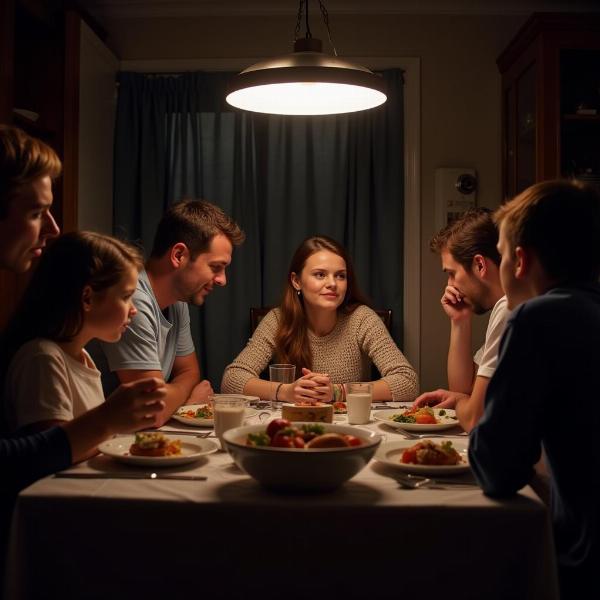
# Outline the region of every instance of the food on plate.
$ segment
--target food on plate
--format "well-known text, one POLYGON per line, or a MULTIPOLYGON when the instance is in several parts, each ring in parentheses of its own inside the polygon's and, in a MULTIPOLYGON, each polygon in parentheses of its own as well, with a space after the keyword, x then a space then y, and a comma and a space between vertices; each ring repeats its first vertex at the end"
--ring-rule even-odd
POLYGON ((445 441, 440 444, 437 444, 430 440, 424 440, 403 451, 400 462, 407 464, 432 465, 442 465, 447 466, 460 464, 464 460, 453 446, 451 441, 445 441))
POLYGON ((138 456, 150 456, 154 457, 171 456, 181 455, 181 441, 178 439, 171 439, 166 437, 160 432, 139 432, 135 434, 135 441, 130 447, 129 451, 131 455, 138 456))
POLYGON ((304 424, 299 427, 295 426, 287 419, 275 419, 268 424, 265 432, 251 433, 246 437, 246 445, 295 449, 304 449, 339 448, 355 446, 361 446, 363 442, 359 437, 347 434, 327 433, 321 424, 304 424))
POLYGON ((346 441, 343 435, 338 434, 334 433, 327 433, 315 437, 309 441, 306 445, 307 448, 325 448, 348 447, 349 445, 346 441))
POLYGON ((347 414, 347 406, 345 402, 338 401, 340 402, 334 402, 333 405, 334 413, 337 414, 347 414))
MULTIPOLYGON (((399 414, 394 414, 389 417, 390 420, 399 423, 422 424, 438 424, 442 422, 442 420, 436 417, 434 410, 430 407, 423 407, 419 408, 411 408, 399 414)), ((438 411, 438 416, 456 420, 456 417, 447 414, 445 410, 442 409, 438 411)))
POLYGON ((278 418, 271 421, 267 426, 266 433, 270 438, 274 437, 277 432, 281 429, 292 426, 289 420, 281 418, 278 418))
POLYGON ((213 419, 214 417, 212 408, 208 405, 202 405, 196 409, 187 409, 183 407, 178 410, 176 414, 183 417, 194 419, 213 419))

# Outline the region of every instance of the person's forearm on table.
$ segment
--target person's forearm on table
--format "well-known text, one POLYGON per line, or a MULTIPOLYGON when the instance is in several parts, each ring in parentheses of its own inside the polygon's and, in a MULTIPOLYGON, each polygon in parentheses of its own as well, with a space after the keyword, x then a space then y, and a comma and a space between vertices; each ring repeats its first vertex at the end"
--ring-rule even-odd
POLYGON ((158 419, 160 426, 164 425, 178 408, 185 404, 191 393, 195 385, 199 382, 200 372, 187 371, 179 374, 166 384, 166 394, 164 399, 165 407, 158 415, 158 419))
MULTIPOLYGON (((251 396, 257 396, 263 400, 270 400, 275 399, 274 396, 276 389, 279 383, 266 381, 256 377, 255 377, 248 380, 245 384, 243 390, 243 394, 251 396)), ((278 398, 278 400, 282 400, 282 398, 278 398)))
POLYGON ((471 320, 466 319, 456 322, 451 322, 451 329, 450 340, 447 363, 449 390, 467 394, 471 393, 474 381, 474 365, 471 350, 471 333, 472 331, 471 320))
POLYGON ((485 395, 488 387, 489 379, 484 377, 477 376, 471 395, 464 395, 458 399, 455 407, 457 419, 465 431, 470 432, 477 424, 483 414, 484 409, 485 395))

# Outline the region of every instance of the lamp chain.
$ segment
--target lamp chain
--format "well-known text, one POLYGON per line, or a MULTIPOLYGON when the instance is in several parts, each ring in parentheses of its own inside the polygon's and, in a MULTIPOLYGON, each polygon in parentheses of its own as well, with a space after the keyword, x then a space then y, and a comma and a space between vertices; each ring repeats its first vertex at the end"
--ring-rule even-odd
POLYGON ((319 0, 319 4, 323 19, 326 26, 329 42, 333 49, 334 54, 337 58, 337 51, 335 46, 332 40, 329 24, 328 12, 325 6, 321 0, 319 0))
POLYGON ((306 0, 300 0, 299 3, 297 19, 294 36, 294 41, 298 40, 300 32, 304 4, 306 0))
MULTIPOLYGON (((306 9, 305 13, 306 27, 306 38, 312 38, 312 34, 310 30, 309 21, 308 0, 299 0, 299 3, 297 17, 297 21, 294 34, 294 41, 298 40, 300 34, 302 18, 304 14, 304 10, 306 9)), ((337 50, 333 42, 330 29, 329 22, 328 12, 323 2, 319 0, 319 5, 321 12, 327 31, 328 39, 331 46, 336 57, 338 56, 337 50)))

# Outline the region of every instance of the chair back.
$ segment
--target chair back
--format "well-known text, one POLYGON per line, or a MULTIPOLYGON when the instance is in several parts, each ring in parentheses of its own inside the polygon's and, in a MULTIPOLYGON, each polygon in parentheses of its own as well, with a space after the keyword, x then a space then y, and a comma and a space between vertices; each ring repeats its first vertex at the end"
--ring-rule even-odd
POLYGON ((273 307, 251 307, 250 310, 251 332, 253 334, 261 320, 273 307))

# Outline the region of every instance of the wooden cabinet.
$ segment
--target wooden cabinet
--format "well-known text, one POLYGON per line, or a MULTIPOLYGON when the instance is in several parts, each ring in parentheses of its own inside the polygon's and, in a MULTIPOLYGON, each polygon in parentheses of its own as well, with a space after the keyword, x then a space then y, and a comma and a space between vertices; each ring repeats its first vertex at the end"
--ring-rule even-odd
POLYGON ((600 15, 537 13, 529 19, 496 62, 502 75, 503 189, 506 200, 535 182, 562 177, 574 177, 600 185, 600 15))

